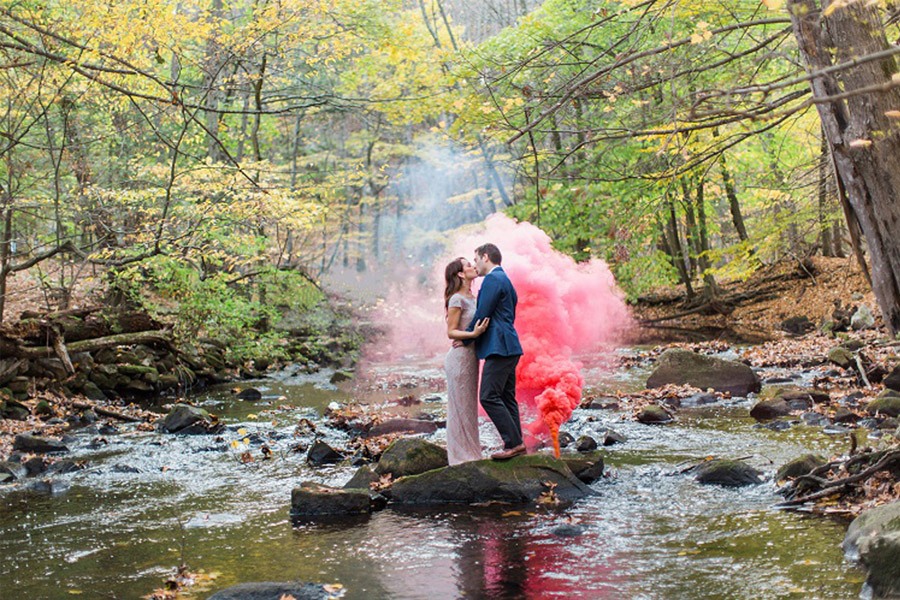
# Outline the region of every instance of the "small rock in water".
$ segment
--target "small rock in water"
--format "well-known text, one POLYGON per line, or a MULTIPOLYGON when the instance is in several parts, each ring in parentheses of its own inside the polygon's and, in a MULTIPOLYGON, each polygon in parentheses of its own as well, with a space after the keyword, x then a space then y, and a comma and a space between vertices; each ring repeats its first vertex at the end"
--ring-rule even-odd
POLYGON ((645 424, 661 424, 671 422, 673 419, 669 413, 663 408, 657 405, 649 405, 644 407, 637 416, 638 421, 645 424))
POLYGON ((241 400, 248 401, 258 401, 262 399, 262 393, 258 389, 250 387, 252 388, 247 388, 237 393, 237 398, 241 400))
POLYGON ((619 443, 624 443, 628 440, 625 436, 613 430, 607 430, 607 431, 603 440, 603 445, 608 446, 619 443))
POLYGON ((823 433, 830 435, 837 435, 851 433, 852 429, 848 427, 836 424, 832 424, 823 428, 823 433))
POLYGON ((344 459, 344 456, 324 442, 317 440, 309 450, 307 456, 307 462, 312 465, 319 466, 338 463, 344 459))
POLYGON ((788 429, 792 426, 790 422, 784 421, 775 421, 765 424, 759 424, 755 427, 758 427, 768 429, 774 431, 783 431, 788 429))
POLYGON ((585 529, 583 526, 569 524, 565 524, 556 527, 551 530, 552 534, 562 537, 576 537, 584 533, 585 529))
POLYGON ((801 419, 808 425, 813 426, 822 426, 830 424, 829 419, 825 416, 819 413, 813 412, 806 412, 801 415, 801 419))
POLYGON ((567 447, 575 441, 575 438, 569 433, 562 430, 559 434, 558 439, 560 447, 563 448, 567 447))
POLYGON ((598 447, 597 441, 593 438, 589 436, 582 436, 577 440, 576 450, 579 452, 588 452, 594 450, 598 447))

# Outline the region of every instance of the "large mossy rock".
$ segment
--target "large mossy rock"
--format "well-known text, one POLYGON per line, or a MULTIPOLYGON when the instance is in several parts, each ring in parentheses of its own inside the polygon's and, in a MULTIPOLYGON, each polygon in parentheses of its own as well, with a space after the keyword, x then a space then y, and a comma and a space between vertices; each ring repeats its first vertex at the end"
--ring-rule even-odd
POLYGON ((401 438, 392 443, 383 453, 378 463, 375 467, 375 471, 378 475, 391 474, 394 479, 416 474, 448 466, 447 450, 442 447, 419 438, 401 438))
POLYGON ((291 499, 291 516, 310 517, 334 515, 345 515, 366 514, 371 512, 371 498, 368 490, 358 489, 342 489, 330 487, 311 482, 303 482, 300 486, 292 490, 291 499))
POLYGON ((824 465, 827 461, 824 457, 812 454, 806 454, 788 462, 778 469, 775 476, 776 481, 799 477, 807 474, 820 466, 824 465))
POLYGON ((667 384, 690 385, 702 389, 712 388, 720 392, 727 392, 736 396, 745 396, 752 392, 758 392, 761 388, 761 381, 751 368, 743 363, 711 357, 680 349, 669 349, 661 354, 656 368, 647 381, 647 388, 661 387, 667 384))
POLYGON ((866 410, 869 414, 874 415, 878 413, 897 418, 900 414, 900 394, 893 390, 889 389, 883 392, 876 398, 866 405, 866 410))
POLYGON ((391 490, 392 501, 399 504, 413 505, 466 504, 480 503, 493 501, 519 504, 532 502, 548 490, 547 484, 555 484, 553 491, 560 500, 572 501, 595 493, 573 474, 565 461, 544 454, 523 455, 506 461, 485 460, 468 462, 399 479, 394 484, 391 490))
POLYGON ((716 459, 702 463, 692 470, 698 483, 720 485, 726 487, 740 487, 750 485, 756 485, 762 483, 761 472, 741 461, 735 460, 716 459))
POLYGON ((242 583, 217 592, 208 598, 208 600, 280 600, 291 597, 295 600, 323 600, 334 597, 328 592, 322 584, 318 584, 298 582, 253 582, 251 583, 242 583))
POLYGON ((842 547, 851 559, 859 559, 868 569, 867 583, 871 587, 874 598, 900 598, 900 502, 894 502, 864 512, 852 522, 846 534, 842 547))

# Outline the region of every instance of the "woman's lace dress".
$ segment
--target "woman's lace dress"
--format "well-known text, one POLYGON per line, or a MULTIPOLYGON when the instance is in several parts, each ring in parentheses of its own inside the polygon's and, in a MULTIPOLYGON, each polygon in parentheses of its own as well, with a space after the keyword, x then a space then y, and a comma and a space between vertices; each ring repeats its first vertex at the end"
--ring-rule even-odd
MULTIPOLYGON (((474 343, 450 349, 445 359, 448 393, 447 424, 447 444, 449 465, 482 459, 478 425, 478 360, 475 354, 474 343)), ((448 306, 452 308, 457 307, 462 309, 458 328, 465 329, 475 315, 476 301, 460 294, 454 294, 449 300, 448 306)))

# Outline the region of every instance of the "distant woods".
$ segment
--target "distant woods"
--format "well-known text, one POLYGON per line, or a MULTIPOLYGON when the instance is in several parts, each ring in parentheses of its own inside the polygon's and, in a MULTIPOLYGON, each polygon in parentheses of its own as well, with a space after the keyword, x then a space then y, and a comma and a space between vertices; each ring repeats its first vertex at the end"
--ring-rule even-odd
POLYGON ((426 262, 441 252, 446 231, 502 210, 543 227, 559 249, 579 259, 604 258, 631 297, 662 283, 680 283, 693 303, 714 302, 721 281, 744 277, 774 260, 819 254, 867 259, 878 301, 892 330, 900 329, 900 255, 892 200, 900 191, 896 128, 900 115, 896 57, 897 17, 892 8, 858 1, 822 4, 810 1, 642 2, 412 0, 361 3, 342 0, 204 0, 200 2, 0 2, 0 320, 5 319, 10 278, 26 273, 42 291, 48 308, 65 309, 74 287, 90 276, 113 297, 196 317, 186 332, 229 322, 224 311, 239 304, 265 324, 294 281, 312 283, 337 270, 366 271, 398 256, 426 262))

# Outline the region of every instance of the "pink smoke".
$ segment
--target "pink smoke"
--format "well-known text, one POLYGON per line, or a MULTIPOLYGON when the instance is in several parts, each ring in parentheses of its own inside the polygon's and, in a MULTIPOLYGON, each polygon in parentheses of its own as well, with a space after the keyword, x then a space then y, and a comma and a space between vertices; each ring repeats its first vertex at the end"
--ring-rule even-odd
POLYGON ((541 230, 528 222, 518 223, 500 213, 485 220, 485 232, 462 239, 453 247, 463 256, 471 256, 475 247, 490 241, 499 247, 503 256, 502 266, 509 276, 518 294, 516 325, 524 351, 517 370, 517 398, 523 410, 523 425, 536 437, 544 438, 549 433, 555 445, 559 427, 567 421, 581 400, 584 382, 580 372, 581 364, 573 358, 578 354, 598 351, 603 345, 616 343, 632 323, 623 295, 616 285, 612 274, 605 262, 595 259, 581 264, 552 248, 550 238, 541 230))
MULTIPOLYGON (((503 256, 502 265, 515 286, 518 296, 516 326, 524 351, 517 370, 517 395, 525 429, 538 439, 552 438, 555 445, 557 432, 580 403, 584 382, 580 372, 581 365, 574 357, 583 353, 596 352, 619 341, 633 322, 623 298, 606 263, 596 259, 581 264, 552 248, 550 239, 542 230, 527 222, 518 223, 501 213, 488 217, 481 232, 458 237, 451 242, 449 253, 436 262, 429 277, 433 289, 424 290, 409 277, 394 279, 395 284, 388 299, 379 308, 373 318, 388 329, 388 338, 368 350, 369 359, 376 361, 401 359, 410 356, 441 356, 450 348, 443 317, 443 269, 448 262, 459 255, 472 260, 475 248, 486 242, 497 244, 503 256)), ((475 281, 476 292, 481 279, 475 281)), ((528 445, 537 445, 532 438, 528 445)))

